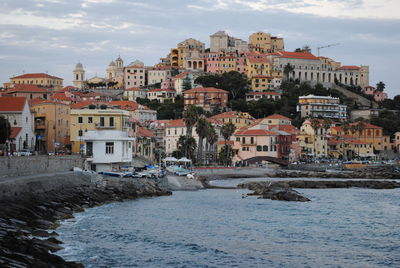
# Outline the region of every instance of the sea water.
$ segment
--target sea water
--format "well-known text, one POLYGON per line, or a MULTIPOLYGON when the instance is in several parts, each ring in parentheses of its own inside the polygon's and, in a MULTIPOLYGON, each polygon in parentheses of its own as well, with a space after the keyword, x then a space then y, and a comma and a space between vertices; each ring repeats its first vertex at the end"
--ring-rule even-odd
POLYGON ((246 190, 225 190, 177 191, 171 196, 148 198, 110 204, 88 209, 84 212, 75 214, 75 219, 66 220, 57 231, 65 249, 57 253, 65 259, 81 262, 87 267, 400 267, 400 189, 386 190, 364 189, 298 189, 313 201, 305 203, 295 202, 275 201, 253 197, 242 198, 246 190))

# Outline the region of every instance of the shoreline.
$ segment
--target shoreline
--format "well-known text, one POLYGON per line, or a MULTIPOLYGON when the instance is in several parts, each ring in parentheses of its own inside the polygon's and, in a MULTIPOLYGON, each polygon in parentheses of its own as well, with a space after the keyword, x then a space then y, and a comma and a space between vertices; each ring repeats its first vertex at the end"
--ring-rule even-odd
POLYGON ((23 190, 14 196, 3 194, 0 204, 0 266, 5 267, 83 267, 81 263, 67 261, 54 253, 62 248, 62 242, 56 238, 58 234, 54 231, 59 225, 61 220, 72 218, 75 212, 81 212, 85 209, 113 202, 120 202, 145 197, 153 197, 173 194, 168 190, 160 187, 156 182, 145 179, 139 179, 135 180, 122 178, 96 176, 92 174, 82 180, 80 185, 75 185, 68 187, 61 185, 50 190, 40 189, 40 175, 35 181, 38 192, 27 192, 23 190), (89 178, 90 183, 86 183, 89 178))

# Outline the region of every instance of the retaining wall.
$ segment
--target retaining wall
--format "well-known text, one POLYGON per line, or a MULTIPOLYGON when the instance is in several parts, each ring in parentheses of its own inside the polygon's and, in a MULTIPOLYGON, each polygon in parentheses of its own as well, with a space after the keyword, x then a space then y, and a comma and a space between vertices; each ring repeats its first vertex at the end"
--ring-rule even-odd
POLYGON ((43 174, 58 172, 62 172, 69 171, 74 167, 83 167, 84 159, 79 155, 68 155, 64 156, 18 156, 8 157, 0 157, 0 178, 9 177, 14 177, 30 175, 43 174))

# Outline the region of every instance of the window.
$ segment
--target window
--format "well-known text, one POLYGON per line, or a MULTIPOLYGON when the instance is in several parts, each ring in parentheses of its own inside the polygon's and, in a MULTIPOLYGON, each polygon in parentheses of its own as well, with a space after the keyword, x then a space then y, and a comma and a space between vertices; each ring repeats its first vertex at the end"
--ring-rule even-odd
POLYGON ((268 146, 266 145, 263 146, 263 151, 268 151, 268 146))
POLYGON ((258 153, 259 152, 262 151, 262 146, 258 145, 257 148, 258 153))
POLYGON ((254 137, 251 137, 250 139, 250 143, 253 144, 254 144, 254 137))
POLYGON ((242 144, 245 144, 246 143, 245 138, 246 137, 242 137, 242 144))
POLYGON ((104 117, 100 117, 100 126, 104 126, 104 121, 105 123, 104 117))
MULTIPOLYGON (((237 137, 236 140, 238 142, 240 142, 240 137, 237 137)), ((398 138, 399 140, 399 137, 398 138)))
POLYGON ((88 117, 88 123, 93 123, 93 117, 88 117))
POLYGON ((114 143, 112 142, 106 142, 106 154, 114 154, 114 143))
POLYGON ((78 131, 78 136, 82 136, 83 135, 83 131, 81 130, 78 131))
POLYGON ((79 116, 81 117, 78 117, 78 123, 81 123, 79 124, 83 123, 83 117, 79 116))
POLYGON ((112 127, 114 126, 114 117, 110 117, 109 120, 109 126, 112 127))

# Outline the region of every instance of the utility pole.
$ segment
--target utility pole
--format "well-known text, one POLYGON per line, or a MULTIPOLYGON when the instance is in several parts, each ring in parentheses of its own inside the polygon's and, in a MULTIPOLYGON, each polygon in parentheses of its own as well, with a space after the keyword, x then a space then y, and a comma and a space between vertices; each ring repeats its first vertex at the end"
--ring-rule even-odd
POLYGON ((318 56, 320 56, 320 49, 326 48, 334 46, 340 45, 340 43, 334 43, 336 44, 332 44, 324 46, 317 47, 318 52, 318 56))

